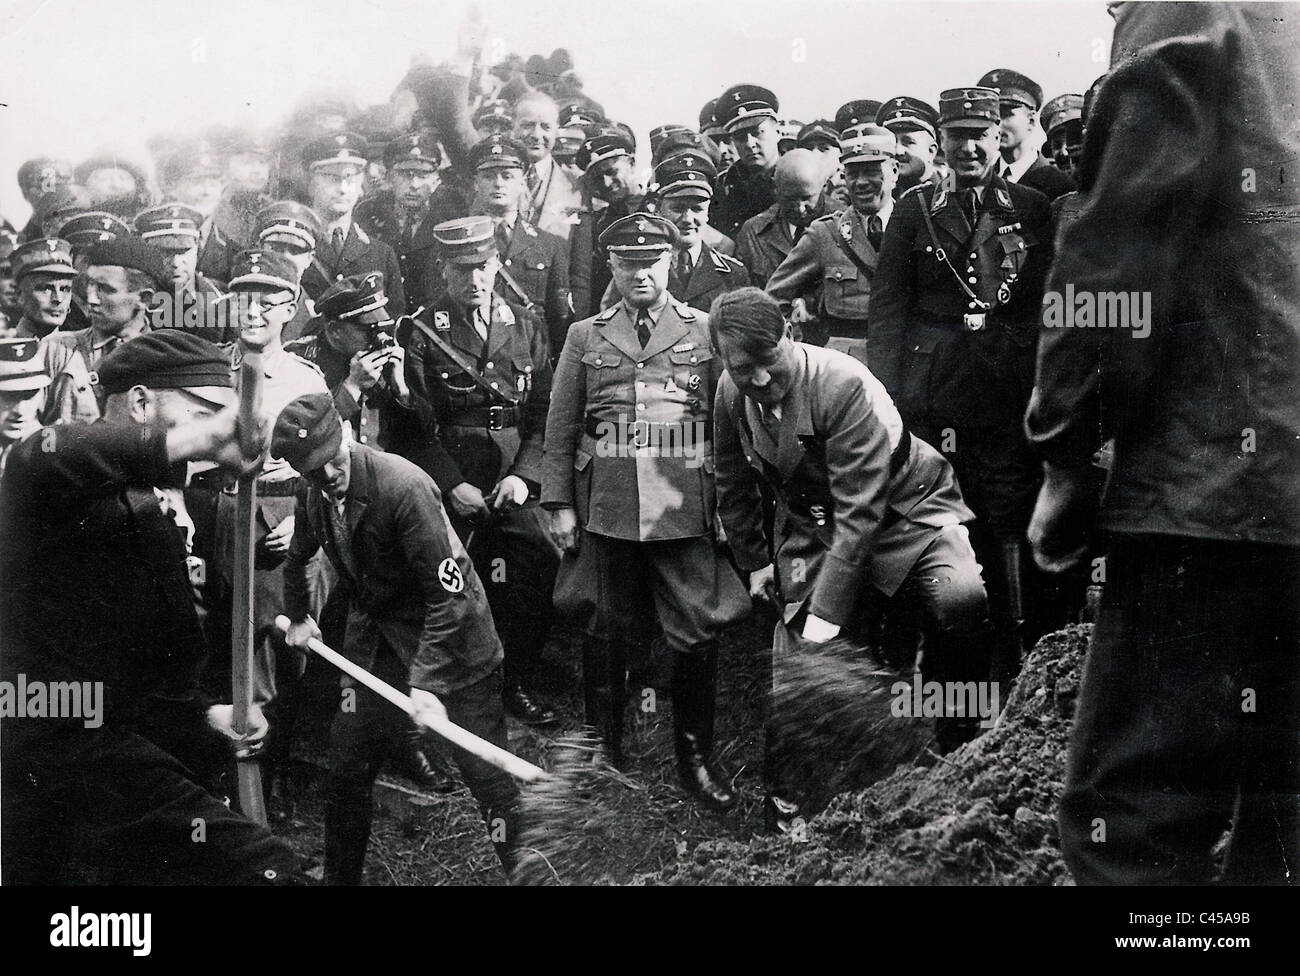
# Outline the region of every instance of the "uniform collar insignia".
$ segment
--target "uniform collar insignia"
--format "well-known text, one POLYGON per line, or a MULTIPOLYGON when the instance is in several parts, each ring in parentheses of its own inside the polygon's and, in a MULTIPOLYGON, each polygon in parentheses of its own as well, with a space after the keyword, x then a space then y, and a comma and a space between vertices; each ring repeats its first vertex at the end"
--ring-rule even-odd
POLYGON ((672 302, 673 306, 682 320, 686 322, 691 322, 695 321, 695 314, 687 304, 679 302, 672 302))
POLYGON ((930 209, 932 214, 936 213, 942 209, 946 204, 947 200, 947 191, 940 185, 936 190, 930 209))
POLYGON ((999 186, 994 188, 998 204, 1006 209, 1012 209, 1012 204, 1011 199, 1008 192, 1004 187, 999 186))
POLYGON ((710 249, 707 249, 716 270, 722 273, 730 273, 731 269, 726 260, 722 255, 710 249))
POLYGON ((595 316, 595 321, 602 323, 609 322, 615 315, 621 306, 621 303, 618 303, 595 316))
POLYGON ((451 328, 449 312, 445 310, 434 310, 434 327, 438 330, 448 330, 451 328))
POLYGON ((845 243, 851 243, 853 234, 851 221, 849 217, 850 210, 845 210, 842 214, 841 218, 838 224, 839 231, 845 243))
POLYGON ((517 322, 515 316, 511 308, 503 302, 495 306, 497 310, 497 318, 500 323, 506 325, 513 325, 517 322))

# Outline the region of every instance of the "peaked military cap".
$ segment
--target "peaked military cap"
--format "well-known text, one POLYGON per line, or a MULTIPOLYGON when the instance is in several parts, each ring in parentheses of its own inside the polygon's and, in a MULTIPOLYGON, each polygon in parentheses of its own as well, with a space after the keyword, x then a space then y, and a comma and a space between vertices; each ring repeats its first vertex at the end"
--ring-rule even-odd
POLYGON ((969 87, 944 90, 940 95, 939 114, 939 126, 975 126, 982 127, 992 123, 1000 123, 1001 119, 998 93, 996 89, 985 87, 969 87))
POLYGON ((224 175, 225 169, 224 161, 213 146, 205 142, 189 142, 178 146, 168 154, 160 174, 161 182, 165 185, 189 178, 207 176, 219 177, 224 175))
POLYGON ((333 165, 348 164, 364 168, 367 163, 366 153, 367 143, 362 136, 349 132, 337 132, 320 137, 307 144, 302 151, 303 163, 311 170, 333 165))
POLYGON ((634 213, 615 221, 600 236, 598 242, 608 253, 632 260, 654 261, 671 250, 680 241, 680 235, 674 225, 662 216, 648 213, 634 213))
POLYGON ((232 262, 229 288, 234 290, 250 286, 263 286, 297 292, 299 285, 299 273, 296 266, 289 257, 272 250, 260 248, 250 248, 239 252, 232 262))
POLYGON ((437 139, 427 133, 408 133, 399 136, 387 143, 383 151, 384 165, 390 169, 418 169, 428 171, 436 171, 441 167, 442 153, 437 139))
POLYGON ((882 126, 871 124, 866 124, 858 126, 849 127, 839 141, 841 164, 868 162, 878 162, 895 158, 899 152, 897 139, 893 132, 882 126))
POLYGON ((725 131, 718 120, 716 114, 718 99, 714 98, 708 101, 703 107, 700 112, 698 121, 699 125, 699 130, 702 134, 712 137, 724 135, 725 131))
POLYGON ((841 106, 835 114, 834 123, 841 132, 852 126, 875 122, 882 103, 873 99, 856 99, 848 102, 841 106))
POLYGON ((257 233, 259 243, 293 243, 313 249, 323 232, 323 224, 319 216, 309 207, 295 201, 284 200, 269 204, 257 213, 257 233))
POLYGON ((765 119, 776 120, 778 116, 779 102, 775 94, 765 87, 749 84, 739 84, 729 88, 718 98, 715 108, 715 115, 725 132, 730 134, 740 129, 758 124, 765 119))
POLYGON ((481 131, 492 131, 502 133, 509 132, 513 125, 513 110, 509 102, 503 99, 495 99, 483 104, 473 118, 474 126, 481 131))
POLYGON ((486 216, 469 216, 439 223, 432 229, 443 259, 454 264, 482 264, 497 255, 493 220, 486 216))
POLYGON ((140 238, 169 251, 184 251, 197 245, 200 235, 200 228, 204 219, 198 210, 180 203, 172 202, 155 206, 140 212, 133 220, 140 238))
POLYGON ((56 238, 38 238, 26 242, 14 249, 9 256, 14 281, 20 281, 25 275, 38 272, 72 278, 76 275, 72 259, 72 246, 67 240, 56 238))
POLYGON ((343 320, 387 306, 388 299, 384 291, 384 275, 378 271, 346 277, 333 283, 315 302, 316 310, 328 319, 343 320))
POLYGON ((693 131, 688 126, 677 124, 666 124, 654 127, 649 134, 650 145, 652 156, 656 154, 660 145, 670 136, 679 133, 688 133, 693 131))
POLYGON ((610 128, 603 131, 585 140, 575 156, 575 164, 585 172, 597 163, 607 159, 634 155, 634 146, 621 130, 610 128))
POLYGON ((1000 102, 1014 103, 1036 111, 1041 107, 1043 96, 1041 87, 1026 76, 1011 69, 997 68, 985 73, 978 82, 978 86, 998 89, 1000 102))
POLYGON ((797 132, 795 140, 797 146, 807 148, 816 143, 823 142, 838 145, 840 134, 839 130, 832 122, 825 120, 815 120, 803 126, 797 132))
POLYGON ((654 169, 655 191, 659 197, 676 196, 700 196, 711 199, 717 174, 716 169, 707 157, 696 153, 682 153, 664 159, 654 169))
POLYGON ((923 100, 909 96, 903 95, 894 97, 883 103, 877 113, 875 123, 896 132, 920 129, 928 132, 933 136, 937 136, 938 111, 932 106, 923 100))
POLYGON ((44 357, 39 355, 40 342, 34 338, 0 340, 0 392, 32 392, 43 389, 49 385, 51 379, 44 369, 44 357))
POLYGON ((308 474, 321 468, 336 456, 342 443, 342 421, 328 393, 314 393, 299 397, 286 405, 277 418, 273 428, 270 449, 271 456, 284 459, 298 472, 308 474))
POLYGON ((1067 93, 1055 97, 1047 102, 1041 110, 1042 127, 1045 133, 1049 134, 1055 129, 1072 121, 1081 121, 1084 99, 1082 95, 1074 93, 1067 93))
POLYGON ((83 248, 96 242, 132 234, 131 228, 121 219, 110 213, 102 211, 89 211, 79 213, 63 222, 58 232, 60 236, 71 244, 74 249, 83 248))
POLYGON ((519 141, 508 135, 493 133, 479 142, 470 151, 470 162, 475 170, 490 168, 513 168, 528 169, 529 161, 526 148, 519 141))
POLYGON ((571 103, 561 108, 559 112, 559 127, 564 128, 577 128, 586 129, 600 125, 606 121, 603 114, 582 103, 571 103))

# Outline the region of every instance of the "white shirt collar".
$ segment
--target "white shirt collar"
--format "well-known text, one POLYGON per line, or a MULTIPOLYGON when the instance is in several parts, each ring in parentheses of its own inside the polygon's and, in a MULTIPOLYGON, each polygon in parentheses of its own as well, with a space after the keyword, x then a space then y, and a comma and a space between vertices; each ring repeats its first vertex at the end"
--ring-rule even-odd
POLYGON ((1003 159, 997 170, 1000 176, 1004 166, 1009 167, 1011 173, 1006 179, 1013 183, 1019 183, 1025 174, 1034 164, 1038 155, 1036 151, 1028 152, 1013 162, 1008 163, 1003 159))

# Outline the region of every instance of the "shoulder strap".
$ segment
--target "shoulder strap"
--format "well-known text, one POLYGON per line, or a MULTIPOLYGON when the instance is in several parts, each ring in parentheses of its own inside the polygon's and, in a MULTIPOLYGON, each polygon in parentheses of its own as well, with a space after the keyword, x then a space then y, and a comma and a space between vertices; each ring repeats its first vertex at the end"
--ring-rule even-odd
POLYGON ((918 194, 918 204, 925 224, 935 250, 936 257, 946 265, 959 285, 970 300, 977 303, 986 312, 991 306, 979 298, 952 264, 945 250, 940 246, 930 213, 930 209, 923 194, 918 194))
POLYGON ((515 301, 527 310, 531 311, 536 305, 503 265, 498 268, 498 275, 513 294, 515 301))
POLYGON ((520 402, 501 390, 492 386, 480 373, 476 364, 449 344, 432 329, 418 318, 422 309, 414 315, 404 316, 416 328, 438 349, 471 377, 474 383, 490 395, 502 400, 505 404, 513 406, 520 402))

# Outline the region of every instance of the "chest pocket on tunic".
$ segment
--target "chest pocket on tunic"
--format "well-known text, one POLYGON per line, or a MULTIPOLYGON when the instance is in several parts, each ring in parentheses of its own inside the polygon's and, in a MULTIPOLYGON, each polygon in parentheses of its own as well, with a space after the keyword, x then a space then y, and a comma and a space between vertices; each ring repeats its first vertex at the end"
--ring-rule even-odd
POLYGON ((665 396, 679 402, 693 402, 699 405, 692 411, 698 413, 709 393, 706 386, 712 353, 708 348, 698 347, 693 349, 680 352, 670 351, 669 358, 672 365, 672 376, 675 390, 665 390, 665 396))
POLYGON ((842 314, 845 302, 859 292, 859 270, 850 264, 834 264, 826 267, 823 274, 823 303, 827 312, 831 314, 842 314))
POLYGON ((585 353, 582 357, 586 379, 588 409, 597 406, 628 406, 632 397, 629 371, 631 362, 615 351, 595 350, 585 353))

